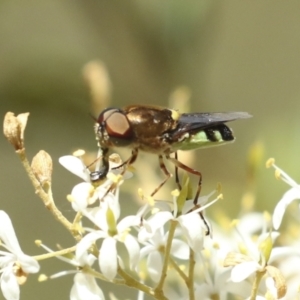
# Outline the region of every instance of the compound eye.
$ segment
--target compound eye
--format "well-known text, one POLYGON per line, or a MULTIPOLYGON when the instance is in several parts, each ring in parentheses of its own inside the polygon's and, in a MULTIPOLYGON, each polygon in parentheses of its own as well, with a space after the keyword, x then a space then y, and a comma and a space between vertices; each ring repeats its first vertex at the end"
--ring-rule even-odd
POLYGON ((114 108, 108 108, 103 111, 102 111, 98 117, 97 122, 98 123, 101 125, 108 119, 110 115, 117 111, 119 111, 118 109, 114 108))
POLYGON ((113 138, 128 139, 132 138, 133 134, 131 126, 127 117, 122 111, 115 110, 107 117, 105 122, 106 124, 106 130, 108 135, 113 138))

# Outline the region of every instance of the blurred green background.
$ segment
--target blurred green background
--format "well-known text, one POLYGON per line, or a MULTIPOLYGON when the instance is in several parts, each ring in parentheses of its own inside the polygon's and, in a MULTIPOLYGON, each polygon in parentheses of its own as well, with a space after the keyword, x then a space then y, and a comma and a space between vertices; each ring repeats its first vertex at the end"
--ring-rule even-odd
MULTIPOLYGON (((96 148, 92 120, 88 113, 96 115, 100 111, 91 111, 89 91, 84 82, 82 74, 83 65, 97 58, 105 64, 112 84, 112 105, 119 106, 138 103, 168 106, 169 95, 179 86, 183 85, 191 89, 191 111, 248 111, 254 118, 231 123, 238 140, 234 144, 196 152, 196 167, 204 175, 203 194, 210 192, 218 181, 222 183, 225 201, 216 205, 232 217, 237 217, 240 201, 247 188, 247 157, 249 149, 258 140, 264 145, 265 153, 257 170, 255 188, 257 199, 256 208, 271 211, 287 187, 274 179, 273 171, 265 169, 264 162, 268 157, 275 157, 278 164, 282 167, 296 180, 300 181, 298 164, 300 127, 299 115, 300 109, 300 1, 225 0, 213 1, 206 0, 166 1, 105 1, 101 0, 69 1, 0 1, 0 108, 2 117, 7 111, 31 113, 26 132, 26 149, 30 159, 42 148, 52 156, 54 163, 53 190, 57 205, 67 216, 73 216, 69 204, 65 198, 78 179, 68 173, 57 163, 58 157, 69 153, 79 147, 93 152, 96 148)), ((65 247, 71 246, 73 241, 45 209, 36 196, 12 148, 2 135, 0 139, 1 193, 1 208, 11 216, 24 251, 32 255, 42 253, 32 242, 36 239, 41 239, 54 249, 57 242, 65 247)), ((37 284, 35 276, 30 276, 29 281, 22 289, 21 299, 68 299, 72 281, 72 276, 37 284)), ((53 260, 41 263, 42 271, 50 275, 68 266, 53 260)), ((136 294, 127 288, 112 288, 119 299, 134 299, 136 294)))

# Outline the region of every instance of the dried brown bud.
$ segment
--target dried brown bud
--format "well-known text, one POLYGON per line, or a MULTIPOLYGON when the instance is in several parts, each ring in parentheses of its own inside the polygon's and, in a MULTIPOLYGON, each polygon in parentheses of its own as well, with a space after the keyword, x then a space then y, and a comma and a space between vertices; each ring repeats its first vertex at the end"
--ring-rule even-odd
POLYGON ((280 299, 286 295, 287 289, 286 281, 283 275, 280 271, 280 270, 275 267, 271 266, 267 266, 266 268, 268 273, 273 279, 274 280, 277 291, 277 295, 278 299, 280 299))
POLYGON ((42 185, 44 187, 51 185, 51 179, 53 167, 52 162, 51 156, 46 152, 44 150, 40 150, 34 157, 31 164, 31 167, 34 174, 38 180, 42 185))
POLYGON ((30 113, 23 113, 16 116, 11 112, 7 112, 4 118, 3 129, 4 134, 8 141, 13 145, 16 150, 20 150, 24 148, 24 133, 26 126, 29 114, 30 113))

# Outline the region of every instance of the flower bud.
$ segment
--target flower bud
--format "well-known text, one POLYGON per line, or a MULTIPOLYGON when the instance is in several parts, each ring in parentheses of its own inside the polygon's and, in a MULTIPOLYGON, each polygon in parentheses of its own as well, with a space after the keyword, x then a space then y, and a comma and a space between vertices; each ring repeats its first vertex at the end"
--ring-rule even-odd
POLYGON ((34 174, 38 180, 44 188, 47 186, 51 185, 51 179, 53 167, 52 162, 51 156, 46 152, 44 150, 40 150, 34 157, 31 164, 31 167, 34 174))
POLYGON ((14 147, 16 150, 20 150, 24 148, 24 133, 26 126, 29 113, 23 113, 16 116, 11 112, 7 112, 4 118, 3 129, 4 135, 8 140, 14 147))

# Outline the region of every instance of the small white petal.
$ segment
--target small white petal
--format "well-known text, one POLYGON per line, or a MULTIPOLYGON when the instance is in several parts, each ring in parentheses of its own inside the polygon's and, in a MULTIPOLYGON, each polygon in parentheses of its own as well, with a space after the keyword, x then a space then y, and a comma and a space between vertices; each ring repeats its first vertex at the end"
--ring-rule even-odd
POLYGON ((291 247, 285 246, 287 247, 276 247, 272 249, 271 255, 269 261, 269 263, 276 261, 274 260, 279 260, 290 257, 295 256, 299 256, 299 249, 296 247, 291 247))
POLYGON ((102 291, 99 286, 98 286, 94 277, 90 275, 81 273, 77 273, 74 278, 74 284, 72 287, 70 295, 70 299, 73 300, 87 300, 85 299, 94 300, 105 300, 105 298, 102 291))
POLYGON ((139 232, 138 237, 138 238, 140 242, 144 242, 146 241, 153 236, 158 229, 165 225, 165 223, 172 219, 173 219, 173 215, 169 212, 158 212, 150 218, 149 219, 147 222, 147 227, 142 227, 139 232))
POLYGON ((167 239, 167 234, 164 234, 164 227, 162 227, 158 229, 153 236, 151 240, 152 240, 152 243, 158 247, 165 244, 165 242, 167 239))
POLYGON ((239 264, 233 267, 231 273, 231 280, 234 282, 240 282, 247 278, 252 274, 258 270, 259 270, 260 266, 257 262, 253 261, 248 261, 239 264))
POLYGON ((25 254, 21 254, 23 255, 18 255, 17 259, 20 264, 21 264, 22 270, 26 272, 27 273, 36 273, 39 271, 40 267, 38 262, 33 258, 25 254))
POLYGON ((127 249, 129 255, 130 263, 130 268, 133 269, 137 266, 139 260, 140 248, 139 244, 136 239, 136 238, 129 234, 128 234, 125 239, 124 243, 127 249))
POLYGON ((161 256, 158 251, 156 251, 151 253, 150 253, 147 259, 147 261, 148 271, 151 278, 154 282, 158 282, 159 281, 162 270, 162 260, 161 256))
POLYGON ((273 278, 271 277, 267 277, 265 281, 266 285, 266 286, 268 290, 272 295, 274 298, 275 300, 277 297, 277 291, 276 284, 273 278))
POLYGON ((7 213, 1 210, 0 211, 0 238, 5 245, 8 250, 17 256, 18 254, 22 255, 23 253, 21 249, 17 238, 11 221, 10 218, 7 213))
POLYGON ((77 245, 76 248, 76 258, 77 260, 81 260, 83 258, 81 257, 86 255, 86 252, 89 248, 97 239, 101 238, 106 237, 106 233, 99 231, 95 231, 90 233, 89 233, 85 236, 82 239, 77 245))
POLYGON ((10 267, 6 267, 1 276, 1 289, 4 296, 6 300, 19 300, 20 296, 20 290, 18 282, 17 284, 17 279, 13 272, 12 266, 10 267))
POLYGON ((178 220, 182 228, 184 236, 186 237, 189 245, 195 252, 201 251, 203 248, 203 239, 205 232, 204 234, 205 229, 203 227, 203 222, 198 214, 192 214, 194 213, 191 214, 183 215, 178 218, 178 220))
POLYGON ((157 250, 155 246, 154 248, 154 246, 149 244, 149 245, 144 246, 140 251, 140 259, 142 259, 150 253, 157 250))
POLYGON ((171 249, 171 253, 174 257, 185 260, 189 258, 189 249, 188 245, 184 242, 180 240, 176 239, 173 239, 171 249))
POLYGON ((83 182, 74 186, 72 190, 71 195, 73 199, 72 203, 72 207, 76 212, 80 211, 81 212, 90 204, 94 203, 95 202, 97 198, 97 194, 95 192, 93 196, 91 196, 91 192, 93 188, 90 183, 84 182, 83 182))
POLYGON ((130 227, 137 226, 139 226, 140 222, 140 219, 136 216, 128 216, 126 217, 125 217, 118 223, 117 228, 118 232, 122 232, 126 230, 130 227))
POLYGON ((285 212, 287 206, 293 201, 297 199, 300 199, 300 191, 298 187, 293 187, 284 194, 282 198, 278 203, 275 208, 273 215, 273 225, 276 230, 280 227, 283 216, 285 212))
POLYGON ((83 179, 84 181, 89 182, 90 180, 90 173, 82 161, 78 158, 74 156, 68 155, 59 158, 59 163, 69 171, 75 175, 83 179))
POLYGON ((117 257, 116 240, 113 238, 109 237, 105 239, 104 239, 100 250, 99 259, 99 264, 101 271, 105 277, 111 280, 114 279, 117 273, 117 257))

